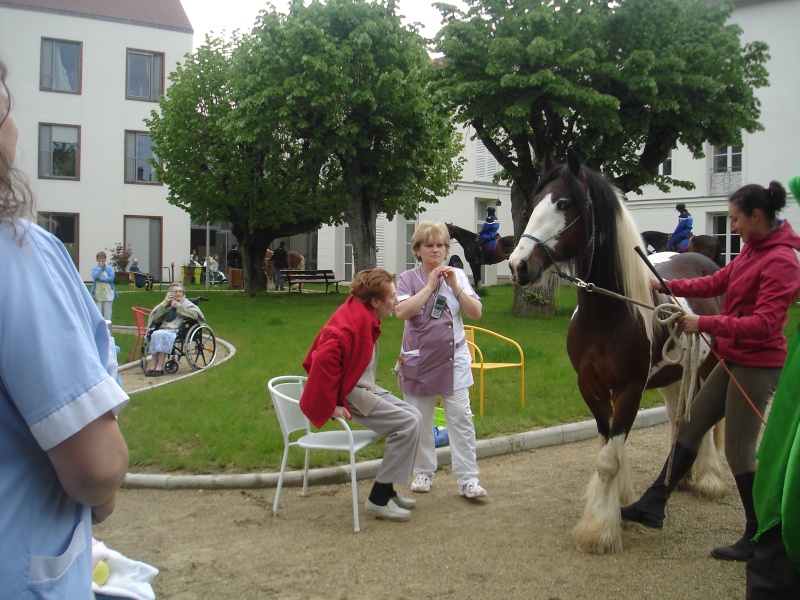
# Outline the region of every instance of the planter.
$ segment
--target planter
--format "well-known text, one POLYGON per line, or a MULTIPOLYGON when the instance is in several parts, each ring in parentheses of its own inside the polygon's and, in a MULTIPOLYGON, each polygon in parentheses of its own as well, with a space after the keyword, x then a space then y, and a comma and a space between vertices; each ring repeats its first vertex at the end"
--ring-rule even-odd
POLYGON ((181 279, 185 286, 191 284, 199 284, 202 267, 188 266, 181 266, 182 275, 181 279))
POLYGON ((119 271, 115 273, 115 279, 114 281, 115 285, 124 285, 129 284, 130 280, 129 271, 119 271))

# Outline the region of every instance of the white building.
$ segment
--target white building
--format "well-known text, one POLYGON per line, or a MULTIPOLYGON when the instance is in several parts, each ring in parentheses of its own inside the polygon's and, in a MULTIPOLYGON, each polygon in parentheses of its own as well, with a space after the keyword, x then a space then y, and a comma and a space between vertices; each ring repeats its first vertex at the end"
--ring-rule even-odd
MULTIPOLYGON (((797 61, 800 56, 800 38, 795 30, 800 18, 800 0, 738 0, 731 20, 743 29, 742 42, 758 40, 768 43, 771 58, 767 64, 770 86, 756 91, 762 105, 761 121, 764 131, 744 135, 743 148, 717 148, 707 145, 706 158, 696 161, 685 148, 674 149, 669 165, 675 178, 694 182, 696 187, 691 192, 677 187, 665 195, 654 186, 647 186, 641 195, 629 194, 627 205, 642 231, 652 230, 672 233, 677 223, 676 203, 684 201, 694 218, 694 233, 714 235, 725 244, 725 258, 729 260, 739 251, 738 235, 731 238, 727 213, 727 194, 746 183, 768 184, 770 180, 777 180, 786 186, 789 179, 800 173, 800 112, 797 101, 800 96, 800 81, 797 76, 797 61)), ((437 205, 427 206, 421 218, 451 221, 460 226, 478 231, 484 219, 486 205, 500 199, 503 205, 498 210, 502 235, 512 235, 509 188, 490 185, 492 170, 497 164, 477 142, 467 142, 464 154, 469 161, 455 191, 437 205)), ((378 255, 378 264, 397 274, 412 265, 408 244, 416 222, 410 223, 399 217, 392 222, 379 220, 379 236, 384 242, 385 252, 378 255)), ((347 245, 347 226, 334 229, 326 226, 319 233, 319 268, 333 268, 337 275, 349 278, 352 273, 352 253, 347 245)), ((484 267, 484 282, 488 285, 507 282, 509 273, 506 263, 484 267)), ((800 209, 790 195, 783 213, 796 230, 800 230, 800 209)), ((450 253, 464 254, 453 240, 450 253)))
MULTIPOLYGON (((738 236, 731 236, 729 228, 727 195, 742 185, 756 183, 765 186, 774 179, 786 187, 789 179, 800 173, 800 111, 797 106, 800 95, 800 80, 797 76, 797 62, 800 55, 800 39, 796 30, 800 17, 800 0, 738 0, 731 20, 743 29, 742 42, 762 41, 768 44, 771 57, 766 66, 769 73, 769 86, 756 91, 761 103, 761 122, 765 130, 751 134, 744 131, 742 147, 713 147, 707 143, 704 160, 694 160, 686 147, 673 150, 671 158, 662 168, 670 168, 673 177, 694 182, 696 189, 689 191, 677 188, 666 194, 649 185, 640 196, 628 194, 628 206, 642 231, 650 230, 672 232, 677 224, 676 203, 685 203, 694 220, 694 234, 715 235, 727 261, 738 253, 740 246, 738 236)), ((782 214, 796 230, 800 230, 800 209, 787 190, 787 206, 782 214)))
MULTIPOLYGON (((173 263, 178 267, 186 262, 190 248, 205 256, 206 226, 192 223, 184 211, 167 203, 167 187, 155 182, 148 162, 149 140, 144 122, 167 83, 167 74, 192 48, 192 29, 179 0, 0 0, 0 56, 10 69, 9 85, 15 101, 14 111, 21 130, 17 163, 30 178, 40 213, 57 225, 56 234, 64 241, 84 279, 89 280, 96 252, 121 242, 131 245, 142 269, 169 280, 162 268, 173 263)), ((738 251, 738 240, 728 232, 726 193, 745 183, 786 182, 800 171, 800 117, 796 106, 800 93, 795 64, 800 52, 800 40, 793 29, 800 20, 800 0, 737 0, 732 20, 744 29, 743 41, 762 40, 770 45, 770 87, 758 91, 765 131, 744 135, 743 148, 707 148, 705 159, 695 161, 684 147, 674 150, 668 167, 676 178, 694 181, 696 190, 673 189, 668 195, 649 185, 641 195, 629 195, 628 206, 642 230, 672 231, 677 221, 676 202, 685 202, 694 218, 694 233, 715 235, 725 242, 727 259, 738 251)), ((467 160, 461 179, 450 195, 426 207, 420 218, 447 221, 468 229, 479 230, 489 205, 496 205, 502 235, 513 235, 509 187, 491 184, 498 165, 479 142, 468 140, 472 132, 466 132, 463 155, 467 160)), ((350 279, 354 268, 347 226, 321 228, 317 234, 290 238, 289 247, 306 255, 308 267, 332 268, 338 277, 350 279)), ((409 242, 418 222, 397 218, 378 218, 378 264, 395 274, 413 266, 409 242)), ((484 284, 508 282, 509 268, 503 263, 484 267, 484 284)), ((231 241, 224 230, 213 230, 209 249, 223 256, 231 241)), ((784 214, 795 227, 800 227, 800 209, 791 199, 784 214)), ((450 253, 465 256, 462 248, 453 240, 450 253)))
POLYGON ((189 254, 190 219, 186 212, 167 203, 167 187, 157 182, 147 159, 151 154, 145 119, 149 117, 165 87, 168 73, 192 48, 192 28, 179 0, 139 0, 132 2, 97 0, 13 0, 0 2, 0 57, 9 68, 8 85, 14 101, 14 113, 20 129, 17 162, 32 186, 41 223, 51 228, 67 247, 84 280, 90 280, 96 253, 122 243, 130 245, 142 269, 160 278, 162 265, 182 265, 189 254))

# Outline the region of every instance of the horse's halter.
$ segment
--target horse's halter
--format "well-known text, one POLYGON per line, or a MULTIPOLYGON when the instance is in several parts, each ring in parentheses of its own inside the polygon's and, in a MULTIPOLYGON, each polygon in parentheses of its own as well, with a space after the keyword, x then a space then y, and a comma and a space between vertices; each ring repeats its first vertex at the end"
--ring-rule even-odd
POLYGON ((588 211, 591 216, 591 231, 589 239, 589 243, 591 247, 589 266, 586 277, 591 273, 595 248, 595 215, 589 187, 587 183, 586 190, 586 207, 569 223, 556 233, 545 240, 541 240, 530 234, 524 233, 520 236, 529 239, 542 248, 550 259, 557 275, 568 280, 575 279, 560 269, 559 268, 557 262, 546 245, 547 242, 558 237, 570 228, 588 211))

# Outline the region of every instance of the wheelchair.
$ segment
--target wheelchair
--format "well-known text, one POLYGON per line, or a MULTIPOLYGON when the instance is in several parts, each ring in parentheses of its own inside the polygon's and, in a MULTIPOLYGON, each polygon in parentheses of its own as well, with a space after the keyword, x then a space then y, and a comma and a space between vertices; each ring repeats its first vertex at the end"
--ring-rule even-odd
MULTIPOLYGON (((216 340, 213 330, 206 324, 201 324, 193 320, 187 320, 182 323, 171 351, 164 365, 164 371, 168 374, 174 374, 178 371, 180 358, 185 358, 192 370, 201 370, 212 365, 216 355, 216 340)), ((150 335, 154 329, 149 329, 142 346, 139 363, 142 373, 147 373, 147 360, 149 356, 150 335)), ((188 298, 188 300, 196 305, 209 299, 201 296, 197 298, 188 298)))

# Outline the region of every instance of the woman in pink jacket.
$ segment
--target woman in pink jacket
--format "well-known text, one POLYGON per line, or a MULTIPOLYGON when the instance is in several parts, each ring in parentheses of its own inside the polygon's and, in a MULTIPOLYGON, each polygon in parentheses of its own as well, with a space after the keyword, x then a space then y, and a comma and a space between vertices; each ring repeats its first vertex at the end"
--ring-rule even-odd
MULTIPOLYGON (((719 355, 760 414, 764 413, 776 387, 787 352, 787 345, 782 331, 787 321, 789 307, 800 285, 800 267, 795 251, 800 251, 800 239, 787 222, 775 217, 786 204, 786 192, 778 182, 771 182, 768 188, 753 184, 742 187, 729 197, 729 213, 732 232, 738 234, 745 245, 736 258, 714 274, 703 278, 673 280, 666 283, 678 297, 711 297, 725 294, 722 313, 715 316, 683 315, 679 323, 688 334, 702 332, 716 337, 719 355)), ((699 391, 691 407, 691 420, 680 422, 670 478, 666 481, 667 463, 657 479, 636 503, 621 509, 622 519, 661 529, 667 500, 676 485, 690 469, 704 434, 721 419, 725 418, 725 453, 740 495, 746 518, 745 530, 741 539, 731 545, 712 549, 713 557, 726 560, 746 561, 753 556, 752 538, 758 529, 752 494, 756 462, 755 453, 761 422, 722 365, 717 365, 699 391)), ((653 277, 653 289, 660 289, 660 283, 653 277)))

